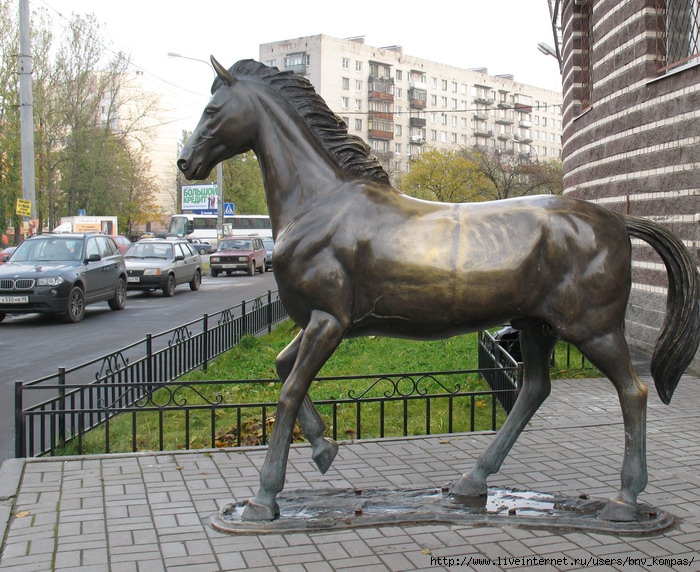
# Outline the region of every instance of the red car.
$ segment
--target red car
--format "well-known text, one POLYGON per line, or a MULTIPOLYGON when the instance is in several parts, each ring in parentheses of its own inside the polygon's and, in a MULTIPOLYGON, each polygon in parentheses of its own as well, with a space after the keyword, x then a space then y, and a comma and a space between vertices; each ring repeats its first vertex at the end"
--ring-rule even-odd
POLYGON ((7 247, 1 251, 0 252, 0 264, 4 264, 9 258, 11 254, 15 251, 17 247, 13 246, 9 247, 7 247))
POLYGON ((124 253, 132 243, 126 236, 120 235, 110 235, 115 242, 120 252, 124 253))
POLYGON ((224 272, 229 275, 236 271, 246 271, 252 277, 256 272, 265 273, 266 250, 259 236, 237 236, 224 238, 219 244, 217 250, 210 257, 210 273, 213 278, 224 272))

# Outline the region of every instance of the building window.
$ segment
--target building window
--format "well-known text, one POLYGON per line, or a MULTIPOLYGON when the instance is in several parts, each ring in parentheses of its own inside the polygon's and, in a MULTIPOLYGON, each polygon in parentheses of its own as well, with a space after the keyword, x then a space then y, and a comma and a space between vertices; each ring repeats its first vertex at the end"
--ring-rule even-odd
POLYGON ((395 70, 395 74, 396 80, 402 80, 402 71, 400 70, 395 70))
POLYGON ((362 123, 362 119, 355 119, 355 130, 358 131, 362 131, 363 128, 362 123))
POLYGON ((344 109, 348 109, 349 107, 349 98, 347 97, 342 97, 341 100, 341 107, 344 109))
POLYGON ((350 59, 348 58, 343 57, 342 60, 342 68, 345 69, 349 69, 350 65, 350 59))
POLYGON ((358 72, 362 72, 363 66, 363 62, 361 61, 356 61, 355 64, 355 70, 358 72))
POLYGON ((341 81, 342 81, 342 89, 347 90, 349 90, 349 78, 343 77, 341 81))
POLYGON ((667 70, 700 58, 700 0, 656 0, 657 20, 657 56, 659 71, 667 70))
POLYGON ((356 80, 355 83, 355 91, 360 92, 362 92, 363 88, 363 84, 362 80, 356 80))
POLYGON ((358 99, 356 99, 355 102, 355 110, 357 111, 361 111, 362 109, 362 100, 358 99))

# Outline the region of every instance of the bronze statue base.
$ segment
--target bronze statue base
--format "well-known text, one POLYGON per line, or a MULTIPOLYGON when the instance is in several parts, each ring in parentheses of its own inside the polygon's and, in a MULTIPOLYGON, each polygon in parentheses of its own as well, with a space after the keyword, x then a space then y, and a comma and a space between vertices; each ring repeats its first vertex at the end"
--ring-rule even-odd
POLYGON ((631 522, 611 522, 597 517, 607 501, 586 498, 584 494, 578 498, 555 494, 493 487, 489 487, 487 496, 475 501, 457 498, 446 487, 442 489, 375 489, 361 490, 339 489, 283 491, 277 498, 280 508, 280 518, 272 521, 246 521, 241 518, 247 501, 226 506, 211 519, 213 527, 220 531, 233 534, 264 534, 379 526, 391 526, 421 523, 448 524, 459 524, 475 526, 516 526, 562 530, 581 530, 612 533, 648 533, 660 531, 673 523, 672 515, 648 505, 640 504, 639 520, 631 522))

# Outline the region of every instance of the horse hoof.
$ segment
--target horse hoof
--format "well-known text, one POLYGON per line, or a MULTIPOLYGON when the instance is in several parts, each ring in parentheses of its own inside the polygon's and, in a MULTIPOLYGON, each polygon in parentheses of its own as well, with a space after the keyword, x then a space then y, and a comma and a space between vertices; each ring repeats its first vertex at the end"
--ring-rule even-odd
POLYGON ((242 515, 242 520, 249 521, 272 521, 279 517, 280 513, 278 503, 274 500, 272 500, 271 504, 262 503, 254 497, 248 501, 242 515))
POLYGON ((621 522, 631 522, 639 520, 639 506, 635 503, 629 503, 618 498, 614 498, 607 501, 606 505, 600 513, 599 518, 603 520, 621 522))
POLYGON ((325 474, 332 464, 335 458, 339 448, 338 443, 330 439, 323 438, 323 445, 319 446, 318 451, 311 456, 321 474, 325 474))
POLYGON ((485 481, 477 480, 468 475, 463 475, 462 477, 451 489, 452 494, 460 497, 469 498, 474 498, 487 496, 488 492, 487 486, 485 481))

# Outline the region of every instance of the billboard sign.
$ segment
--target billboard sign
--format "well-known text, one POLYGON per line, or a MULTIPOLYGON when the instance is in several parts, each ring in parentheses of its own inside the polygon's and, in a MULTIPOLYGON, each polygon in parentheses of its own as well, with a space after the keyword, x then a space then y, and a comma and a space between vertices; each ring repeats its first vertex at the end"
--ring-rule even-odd
POLYGON ((203 185, 182 185, 182 212, 193 211, 201 212, 202 211, 211 211, 216 212, 218 208, 218 197, 217 186, 214 184, 207 184, 203 185))

